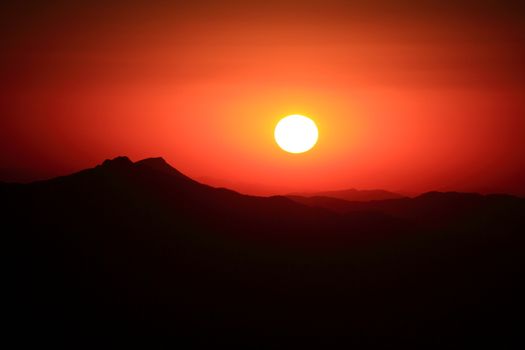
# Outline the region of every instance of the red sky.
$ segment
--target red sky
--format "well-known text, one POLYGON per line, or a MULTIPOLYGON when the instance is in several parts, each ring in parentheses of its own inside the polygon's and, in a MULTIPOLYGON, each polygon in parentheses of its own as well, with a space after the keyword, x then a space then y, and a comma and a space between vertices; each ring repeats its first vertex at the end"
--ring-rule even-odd
POLYGON ((64 174, 96 165, 105 159, 125 154, 133 160, 160 155, 186 175, 245 192, 259 194, 351 188, 376 188, 413 193, 431 190, 506 192, 525 195, 525 19, 516 2, 457 2, 445 5, 437 1, 316 1, 266 1, 196 1, 189 4, 170 2, 153 6, 147 2, 26 2, 1 8, 0 81, 0 181, 26 181, 64 174), (319 142, 312 151, 298 155, 283 153, 273 141, 273 128, 279 119, 289 114, 302 114, 313 118, 320 128, 319 142))

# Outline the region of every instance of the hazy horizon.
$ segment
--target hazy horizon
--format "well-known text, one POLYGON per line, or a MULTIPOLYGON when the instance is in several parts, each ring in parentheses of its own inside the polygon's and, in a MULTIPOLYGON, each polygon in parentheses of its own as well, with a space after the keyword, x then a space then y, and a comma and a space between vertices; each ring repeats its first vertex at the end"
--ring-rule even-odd
MULTIPOLYGON (((496 189, 484 188, 454 188, 450 187, 430 188, 415 192, 402 189, 394 189, 374 187, 366 188, 358 188, 350 184, 346 187, 332 188, 312 188, 290 187, 272 187, 271 185, 262 183, 254 183, 247 181, 240 181, 236 182, 231 180, 217 178, 212 176, 192 176, 179 169, 176 165, 167 161, 168 164, 193 179, 201 183, 216 187, 221 187, 230 189, 243 194, 262 196, 287 195, 296 193, 305 194, 312 194, 326 192, 334 192, 350 190, 365 191, 380 190, 411 197, 434 191, 443 192, 468 192, 484 194, 507 194, 521 197, 525 196, 525 193, 514 193, 496 189)), ((49 180, 57 177, 70 175, 80 171, 94 167, 103 163, 104 160, 113 159, 117 157, 128 157, 133 163, 143 159, 154 158, 158 158, 159 156, 148 157, 140 159, 136 159, 123 155, 113 157, 109 157, 101 160, 97 163, 88 165, 84 168, 74 169, 60 173, 49 173, 35 174, 30 171, 20 172, 12 171, 0 168, 0 182, 13 183, 22 183, 20 184, 49 180)))
POLYGON ((62 175, 94 165, 104 159, 124 153, 135 160, 159 155, 192 178, 211 177, 253 193, 267 189, 312 191, 353 187, 361 189, 374 188, 415 193, 433 190, 482 191, 525 194, 525 81, 523 77, 525 37, 524 16, 518 3, 502 1, 400 1, 252 1, 248 2, 203 0, 195 3, 102 2, 5 3, 1 5, 0 108, 0 179, 23 180, 62 175), (273 136, 274 127, 282 117, 297 113, 313 118, 319 129, 319 139, 314 149, 299 155, 288 154, 278 147, 273 136))

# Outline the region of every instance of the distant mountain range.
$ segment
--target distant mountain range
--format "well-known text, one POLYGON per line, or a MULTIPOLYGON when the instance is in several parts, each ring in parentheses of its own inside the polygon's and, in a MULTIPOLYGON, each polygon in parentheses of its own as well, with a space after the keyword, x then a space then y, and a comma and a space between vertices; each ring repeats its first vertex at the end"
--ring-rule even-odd
POLYGON ((350 201, 329 197, 317 196, 313 197, 287 196, 292 200, 312 207, 323 208, 339 213, 374 212, 386 214, 393 217, 434 226, 438 226, 454 224, 469 217, 474 220, 478 217, 481 221, 485 215, 491 216, 496 214, 496 212, 508 210, 512 203, 519 209, 524 199, 504 194, 483 195, 475 193, 441 192, 429 192, 413 198, 404 198, 381 200, 373 200, 365 202, 359 201, 350 201))
POLYGON ((407 196, 383 190, 375 189, 377 190, 368 190, 346 189, 347 190, 331 191, 303 193, 298 192, 289 194, 288 197, 298 196, 305 197, 328 197, 346 200, 349 201, 363 201, 382 200, 403 198, 407 196))
MULTIPOLYGON (((73 331, 77 329, 166 333, 179 335, 220 333, 269 335, 284 334, 350 335, 362 339, 462 336, 478 337, 481 332, 504 332, 508 338, 522 317, 515 307, 522 298, 517 286, 522 278, 525 200, 512 196, 430 192, 414 198, 399 198, 365 201, 350 201, 324 196, 255 197, 201 184, 184 175, 158 157, 134 162, 126 157, 119 157, 74 174, 29 184, 0 184, 2 234, 8 253, 6 284, 10 308, 4 313, 11 325, 27 331, 73 331)), ((396 195, 382 192, 373 196, 396 195)))

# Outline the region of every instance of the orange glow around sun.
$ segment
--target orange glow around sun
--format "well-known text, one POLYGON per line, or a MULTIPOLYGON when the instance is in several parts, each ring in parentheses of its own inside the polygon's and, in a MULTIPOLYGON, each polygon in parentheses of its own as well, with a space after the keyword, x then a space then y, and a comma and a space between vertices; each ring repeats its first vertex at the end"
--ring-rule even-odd
MULTIPOLYGON (((506 14, 492 13, 487 17, 465 15, 455 18, 447 8, 424 11, 399 9, 377 12, 365 2, 357 6, 338 1, 286 1, 239 2, 229 7, 207 0, 201 5, 190 2, 144 6, 132 3, 118 12, 110 7, 102 11, 73 3, 49 16, 23 11, 6 16, 7 40, 2 44, 0 102, 0 181, 25 181, 65 174, 100 163, 104 159, 124 154, 134 160, 160 156, 187 175, 198 180, 252 194, 272 194, 352 188, 367 189, 378 188, 410 194, 429 190, 498 191, 525 194, 525 84, 520 74, 525 58, 515 47, 524 47, 520 27, 506 14), (313 117, 320 140, 314 143, 313 133, 301 141, 313 148, 296 156, 276 146, 275 129, 281 117, 296 114, 313 117)), ((394 3, 383 1, 386 9, 394 3)))

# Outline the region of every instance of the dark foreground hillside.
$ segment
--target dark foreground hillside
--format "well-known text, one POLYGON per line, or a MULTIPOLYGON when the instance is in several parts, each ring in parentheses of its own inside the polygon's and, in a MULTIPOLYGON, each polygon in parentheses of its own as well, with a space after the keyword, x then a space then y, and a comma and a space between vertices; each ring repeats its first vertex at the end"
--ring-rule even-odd
POLYGON ((394 199, 388 204, 342 204, 344 208, 301 202, 283 197, 253 197, 202 185, 186 177, 158 158, 133 163, 124 156, 69 176, 25 185, 1 184, 3 234, 8 260, 7 288, 9 292, 8 316, 15 330, 59 332, 84 330, 118 330, 180 334, 237 333, 248 334, 345 335, 373 341, 392 338, 441 340, 450 336, 477 337, 481 334, 519 335, 522 314, 518 306, 522 298, 517 287, 522 279, 525 200, 514 197, 435 193, 414 199, 394 199))

